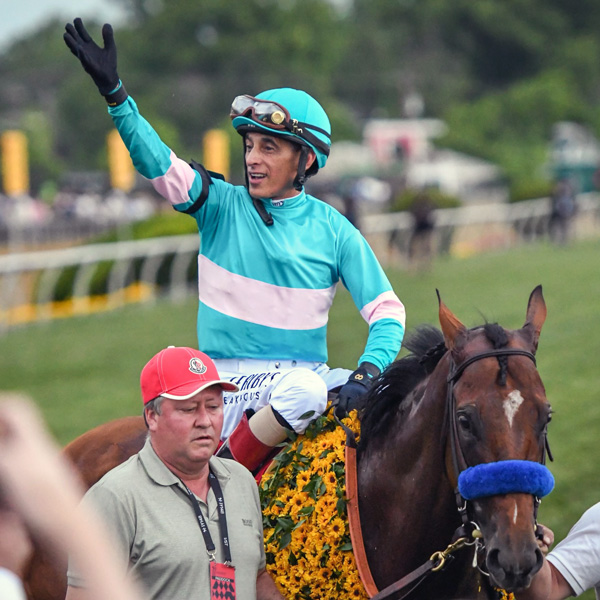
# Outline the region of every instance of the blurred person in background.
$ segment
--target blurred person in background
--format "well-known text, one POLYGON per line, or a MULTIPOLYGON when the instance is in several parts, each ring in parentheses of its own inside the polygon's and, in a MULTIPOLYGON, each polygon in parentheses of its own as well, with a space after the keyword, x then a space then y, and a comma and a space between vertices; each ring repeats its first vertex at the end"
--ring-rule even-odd
POLYGON ((136 585, 125 577, 114 555, 114 547, 104 526, 95 512, 79 505, 83 494, 83 486, 73 467, 61 454, 58 446, 50 436, 37 409, 31 399, 12 393, 0 393, 0 541, 0 599, 5 600, 25 600, 21 578, 33 551, 31 541, 33 535, 59 556, 70 554, 76 558, 90 586, 88 598, 92 600, 143 600, 136 585))
POLYGON ((408 254, 410 266, 416 270, 425 270, 430 268, 434 253, 433 243, 433 239, 435 223, 435 206, 429 194, 426 190, 422 190, 416 196, 410 208, 410 212, 413 219, 413 223, 409 243, 408 254))
POLYGON ((398 356, 405 326, 405 311, 368 243, 348 219, 327 204, 305 193, 304 181, 326 165, 331 143, 330 121, 320 104, 306 92, 290 88, 271 89, 254 96, 236 96, 229 111, 233 126, 243 139, 246 187, 232 185, 195 162, 188 164, 167 147, 142 115, 117 74, 117 53, 111 25, 102 27, 103 48, 95 43, 79 18, 66 25, 65 41, 107 101, 109 112, 138 170, 176 210, 195 218, 201 238, 198 268, 199 304, 197 323, 199 346, 214 359, 222 376, 239 385, 240 392, 226 395, 222 455, 234 458, 255 472, 289 432, 303 433, 311 420, 325 411, 329 390, 339 389, 336 412, 341 415, 360 407, 374 377, 398 356), (327 323, 337 284, 342 281, 369 328, 367 343, 355 371, 327 366, 327 323))
POLYGON ((574 187, 567 177, 563 177, 556 182, 551 199, 551 212, 549 225, 550 235, 553 242, 562 245, 569 241, 572 220, 576 211, 576 196, 574 187))

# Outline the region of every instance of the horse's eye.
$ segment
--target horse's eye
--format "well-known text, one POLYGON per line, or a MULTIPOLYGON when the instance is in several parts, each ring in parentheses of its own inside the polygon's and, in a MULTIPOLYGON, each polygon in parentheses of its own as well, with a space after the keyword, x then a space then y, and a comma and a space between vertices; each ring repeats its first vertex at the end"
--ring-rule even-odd
POLYGON ((461 428, 465 431, 470 431, 471 429, 471 424, 470 420, 466 415, 462 414, 458 416, 458 422, 461 428))

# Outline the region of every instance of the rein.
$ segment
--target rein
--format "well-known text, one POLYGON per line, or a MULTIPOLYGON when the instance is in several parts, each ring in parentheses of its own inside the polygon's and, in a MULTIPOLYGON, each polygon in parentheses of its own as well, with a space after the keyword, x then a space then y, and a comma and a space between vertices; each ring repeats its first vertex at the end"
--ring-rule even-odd
MULTIPOLYGON (((335 419, 346 433, 346 491, 351 542, 359 575, 367 593, 372 600, 384 600, 395 594, 399 594, 395 600, 401 600, 411 593, 430 574, 442 569, 447 559, 452 557, 452 553, 466 546, 477 545, 476 553, 484 548, 480 541, 481 533, 477 524, 469 520, 467 512, 467 502, 459 491, 458 482, 455 491, 455 497, 461 524, 455 531, 452 541, 445 550, 436 552, 422 565, 379 592, 373 579, 366 554, 360 521, 358 501, 357 462, 356 455, 357 445, 354 433, 334 415, 335 419)), ((454 386, 467 367, 475 362, 486 358, 516 355, 526 356, 536 365, 535 354, 525 350, 511 348, 488 350, 470 357, 457 366, 452 362, 447 380, 446 421, 449 425, 450 441, 452 460, 457 482, 461 473, 469 467, 459 442, 456 414, 456 399, 454 393, 454 386)), ((546 429, 544 429, 541 465, 545 465, 546 455, 552 460, 546 429)), ((536 523, 540 498, 534 494, 534 518, 536 523)), ((539 524, 536 529, 536 535, 541 535, 539 524)), ((522 463, 529 463, 529 461, 512 461, 522 463)))

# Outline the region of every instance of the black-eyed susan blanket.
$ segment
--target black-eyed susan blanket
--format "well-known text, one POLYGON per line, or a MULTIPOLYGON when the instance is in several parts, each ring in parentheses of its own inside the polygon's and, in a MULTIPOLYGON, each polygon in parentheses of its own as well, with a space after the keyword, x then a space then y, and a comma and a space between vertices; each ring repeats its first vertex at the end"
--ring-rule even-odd
MULTIPOLYGON (((268 569, 283 595, 289 600, 328 600, 334 598, 344 598, 366 600, 368 596, 361 582, 353 553, 348 524, 345 479, 345 433, 330 414, 319 418, 310 425, 305 434, 289 444, 276 456, 272 465, 262 478, 259 488, 263 513, 264 536, 268 569)), ((360 425, 355 412, 342 421, 358 435, 360 425)))

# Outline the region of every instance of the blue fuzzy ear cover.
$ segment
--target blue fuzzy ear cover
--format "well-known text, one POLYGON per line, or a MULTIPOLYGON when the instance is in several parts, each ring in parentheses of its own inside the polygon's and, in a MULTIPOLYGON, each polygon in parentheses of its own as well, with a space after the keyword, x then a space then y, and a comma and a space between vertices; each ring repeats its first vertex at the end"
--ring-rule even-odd
POLYGON ((528 493, 540 498, 550 493, 554 486, 554 477, 545 465, 536 462, 523 460, 507 460, 481 464, 468 468, 460 473, 458 480, 459 493, 467 500, 472 500, 484 497, 512 493, 528 493))

